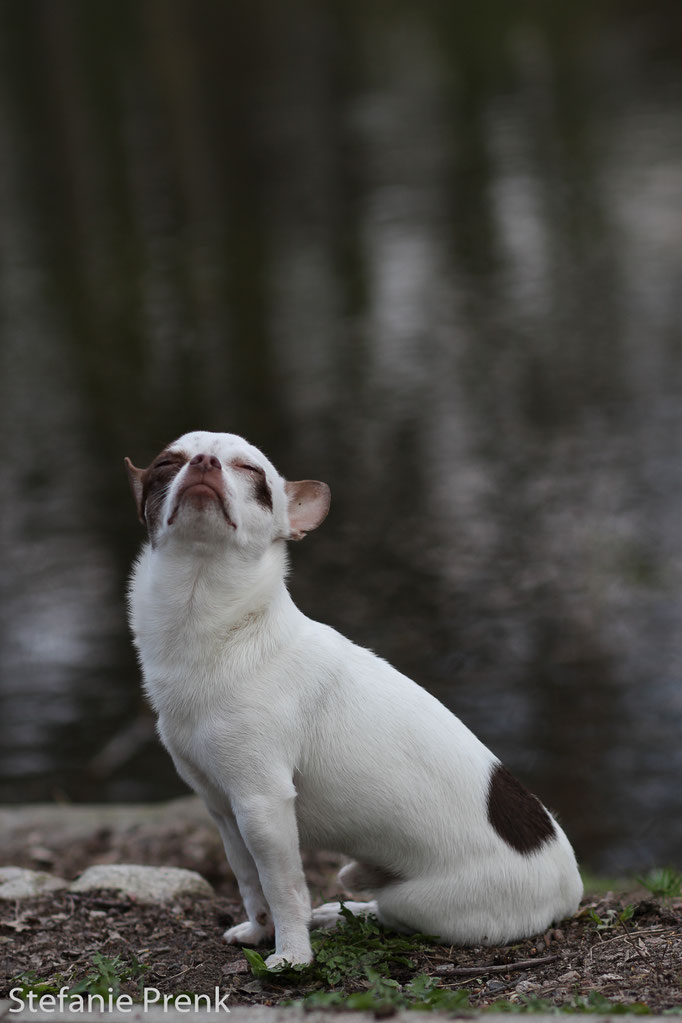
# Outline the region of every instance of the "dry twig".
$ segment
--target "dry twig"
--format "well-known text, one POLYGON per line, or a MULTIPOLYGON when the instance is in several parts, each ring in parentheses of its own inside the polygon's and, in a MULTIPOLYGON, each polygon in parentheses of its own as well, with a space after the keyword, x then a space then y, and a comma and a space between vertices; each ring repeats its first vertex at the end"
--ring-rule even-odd
POLYGON ((451 964, 446 964, 440 967, 435 968, 434 972, 438 974, 452 974, 462 976, 474 976, 492 973, 504 973, 531 968, 555 961, 559 956, 557 954, 504 964, 492 964, 476 966, 457 967, 451 964))

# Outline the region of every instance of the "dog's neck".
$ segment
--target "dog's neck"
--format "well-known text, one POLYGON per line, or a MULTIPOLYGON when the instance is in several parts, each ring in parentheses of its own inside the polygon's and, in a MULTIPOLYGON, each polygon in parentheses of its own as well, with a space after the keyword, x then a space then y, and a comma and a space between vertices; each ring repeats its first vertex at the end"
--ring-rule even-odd
POLYGON ((147 621, 168 629, 183 630, 189 626, 194 636, 199 633, 220 635, 224 640, 233 634, 236 639, 241 631, 250 632, 255 625, 268 623, 268 629, 272 630, 280 620, 296 612, 285 584, 287 561, 286 545, 282 542, 271 545, 260 558, 235 550, 200 550, 179 545, 158 550, 147 548, 141 562, 145 604, 150 614, 144 616, 147 621))

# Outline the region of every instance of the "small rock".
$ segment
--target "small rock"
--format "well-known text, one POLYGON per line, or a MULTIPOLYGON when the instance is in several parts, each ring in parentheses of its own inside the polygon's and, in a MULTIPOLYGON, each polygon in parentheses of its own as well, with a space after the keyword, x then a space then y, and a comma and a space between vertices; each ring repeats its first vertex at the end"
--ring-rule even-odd
POLYGON ((523 980, 516 984, 515 990, 520 993, 525 993, 535 991, 537 988, 537 982, 528 980, 523 980))
POLYGON ((499 991, 503 990, 507 986, 505 982, 496 979, 492 979, 487 982, 485 986, 485 990, 491 992, 499 991))
POLYGON ((136 899, 141 902, 154 903, 172 901, 182 896, 211 897, 214 893, 211 885, 196 872, 180 868, 170 867, 157 867, 121 864, 99 864, 87 868, 79 878, 71 884, 70 890, 76 892, 84 892, 96 889, 114 889, 136 899))
POLYGON ((556 978, 559 983, 567 983, 576 980, 580 980, 580 975, 577 970, 572 969, 556 978))
POLYGON ((262 981, 258 980, 253 980, 246 983, 242 983, 238 985, 238 990, 248 994, 253 994, 261 992, 263 989, 262 981))
POLYGON ((63 879, 42 871, 37 871, 11 866, 6 867, 0 867, 0 899, 11 900, 31 897, 67 887, 68 882, 63 879))
POLYGON ((51 850, 44 846, 32 846, 28 851, 32 861, 38 864, 48 866, 52 864, 55 859, 55 855, 51 850))
POLYGON ((237 974, 245 974, 249 972, 249 966, 246 959, 237 959, 239 960, 234 960, 226 964, 221 971, 223 976, 229 976, 237 974))

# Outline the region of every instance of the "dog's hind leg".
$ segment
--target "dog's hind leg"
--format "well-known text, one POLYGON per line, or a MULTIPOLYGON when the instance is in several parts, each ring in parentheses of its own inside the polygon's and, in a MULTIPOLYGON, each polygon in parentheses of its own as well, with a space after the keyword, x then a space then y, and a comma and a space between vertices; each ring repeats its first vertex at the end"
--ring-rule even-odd
MULTIPOLYGON (((379 866, 353 861, 342 867, 338 875, 338 881, 343 888, 354 893, 366 893, 371 895, 391 884, 398 882, 401 878, 395 873, 379 866)), ((315 928, 332 928, 341 920, 341 902, 330 902, 313 909, 311 926, 315 928)), ((374 915, 391 927, 388 920, 383 920, 375 899, 366 902, 344 901, 343 906, 354 915, 359 916, 374 915)))
POLYGON ((400 875, 386 868, 357 861, 352 861, 341 868, 338 875, 338 881, 343 888, 352 893, 368 893, 372 894, 390 884, 393 884, 403 879, 400 875))

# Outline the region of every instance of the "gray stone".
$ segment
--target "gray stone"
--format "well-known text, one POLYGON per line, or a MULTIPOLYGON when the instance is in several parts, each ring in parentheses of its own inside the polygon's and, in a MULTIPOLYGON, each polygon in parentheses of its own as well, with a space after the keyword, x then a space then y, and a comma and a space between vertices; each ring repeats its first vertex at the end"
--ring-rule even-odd
POLYGON ((182 896, 209 897, 214 894, 211 885, 195 871, 173 867, 157 867, 126 864, 102 864, 89 867, 70 886, 70 890, 76 892, 84 892, 96 889, 115 889, 142 902, 154 903, 170 901, 182 896))
POLYGON ((63 879, 42 871, 35 871, 14 866, 0 867, 0 899, 5 900, 21 899, 43 894, 50 891, 66 888, 69 883, 63 879))

